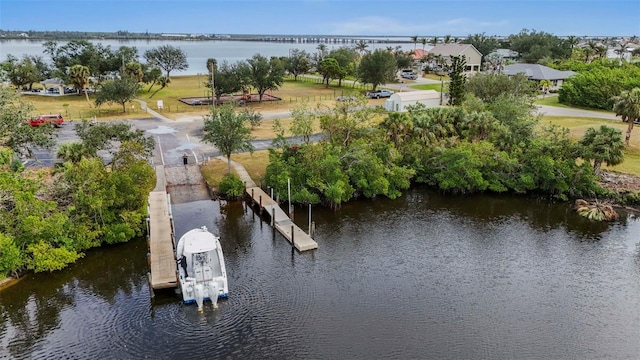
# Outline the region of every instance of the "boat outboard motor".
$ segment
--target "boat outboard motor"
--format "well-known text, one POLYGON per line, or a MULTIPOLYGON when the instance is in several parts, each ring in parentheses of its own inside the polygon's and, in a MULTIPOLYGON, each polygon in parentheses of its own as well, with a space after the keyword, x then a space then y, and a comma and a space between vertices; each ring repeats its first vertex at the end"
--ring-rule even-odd
POLYGON ((197 304, 198 308, 198 311, 203 311, 204 291, 205 290, 202 284, 196 284, 195 287, 195 300, 197 304))
POLYGON ((217 286, 217 281, 210 281, 208 282, 207 283, 207 287, 208 293, 214 309, 217 309, 217 302, 218 298, 219 290, 217 286))

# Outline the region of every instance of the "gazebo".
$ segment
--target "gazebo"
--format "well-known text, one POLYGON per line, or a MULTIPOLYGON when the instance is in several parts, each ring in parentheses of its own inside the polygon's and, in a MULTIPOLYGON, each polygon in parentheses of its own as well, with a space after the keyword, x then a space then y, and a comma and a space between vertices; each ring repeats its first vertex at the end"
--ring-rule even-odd
POLYGON ((52 93, 48 90, 52 88, 58 90, 57 94, 64 94, 64 86, 65 84, 63 80, 59 78, 51 78, 39 82, 43 85, 45 93, 52 93))

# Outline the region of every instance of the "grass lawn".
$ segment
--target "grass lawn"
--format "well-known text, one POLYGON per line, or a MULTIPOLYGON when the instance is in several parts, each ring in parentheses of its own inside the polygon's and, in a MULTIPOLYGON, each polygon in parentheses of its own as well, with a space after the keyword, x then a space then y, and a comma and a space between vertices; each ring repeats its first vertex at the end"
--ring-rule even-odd
MULTIPOLYGON (((232 154, 231 158, 232 160, 242 164, 256 184, 259 185, 263 179, 266 171, 266 167, 269 163, 268 150, 262 150, 252 153, 254 154, 248 153, 232 154)), ((215 158, 208 161, 201 166, 201 171, 205 179, 212 187, 216 188, 225 174, 227 174, 227 162, 215 158)), ((232 173, 237 174, 232 165, 232 173)))
MULTIPOLYGON (((162 89, 157 85, 153 86, 149 92, 149 85, 143 85, 138 93, 137 99, 145 101, 150 109, 157 111, 167 117, 175 119, 187 116, 200 116, 209 112, 209 106, 192 106, 181 102, 179 98, 200 97, 210 97, 210 91, 202 83, 208 79, 204 76, 191 75, 193 76, 172 76, 170 85, 162 89), (163 101, 163 110, 158 110, 157 103, 158 99, 163 101)), ((150 116, 142 110, 136 101, 126 104, 127 112, 123 113, 120 104, 108 104, 96 109, 94 103, 96 95, 89 95, 91 107, 87 102, 84 96, 71 95, 59 96, 24 95, 23 99, 33 104, 38 114, 60 113, 68 120, 92 119, 94 116, 99 119, 132 118, 145 118, 150 116)), ((280 89, 266 92, 283 100, 259 103, 251 103, 247 105, 259 112, 271 112, 286 111, 296 104, 306 101, 313 103, 333 104, 337 96, 363 94, 367 92, 362 86, 356 87, 346 83, 339 87, 335 84, 331 84, 328 88, 313 79, 303 81, 300 77, 298 81, 286 79, 280 89)))
MULTIPOLYGON (((593 118, 567 117, 559 117, 547 116, 542 119, 542 124, 554 124, 569 129, 571 135, 578 139, 582 138, 588 128, 593 127, 598 128, 602 125, 606 125, 620 130, 624 134, 627 128, 627 124, 621 121, 593 118)), ((629 145, 625 151, 625 160, 619 165, 609 167, 603 165, 603 169, 640 176, 640 132, 636 131, 632 132, 629 145)))
POLYGON ((442 92, 441 88, 441 84, 421 84, 417 85, 409 86, 413 89, 420 90, 435 90, 439 92, 442 92))
POLYGON ((587 107, 572 106, 564 104, 559 103, 557 94, 553 95, 548 95, 543 98, 536 99, 535 104, 540 105, 553 106, 557 107, 575 109, 579 109, 599 112, 606 113, 612 113, 614 112, 600 109, 585 108, 587 107))

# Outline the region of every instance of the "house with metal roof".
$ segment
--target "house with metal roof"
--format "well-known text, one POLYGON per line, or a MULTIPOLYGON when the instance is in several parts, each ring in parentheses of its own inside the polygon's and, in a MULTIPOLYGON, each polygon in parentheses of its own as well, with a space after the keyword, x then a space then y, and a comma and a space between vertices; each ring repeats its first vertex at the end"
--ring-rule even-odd
POLYGON ((538 82, 542 80, 549 80, 553 85, 550 89, 556 89, 562 86, 563 81, 576 73, 573 71, 561 71, 537 64, 511 64, 505 66, 502 72, 507 75, 512 76, 521 73, 526 74, 530 79, 538 82))
POLYGON ((428 52, 436 56, 441 55, 449 66, 451 62, 450 56, 459 56, 464 55, 466 62, 465 73, 479 72, 483 54, 480 53, 473 45, 469 44, 447 43, 449 44, 437 44, 428 52))

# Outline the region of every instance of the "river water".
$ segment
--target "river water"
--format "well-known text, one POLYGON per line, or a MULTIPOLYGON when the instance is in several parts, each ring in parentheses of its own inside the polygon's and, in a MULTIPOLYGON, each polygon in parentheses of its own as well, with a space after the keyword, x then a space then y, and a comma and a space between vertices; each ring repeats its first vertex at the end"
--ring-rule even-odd
MULTIPOLYGON (((108 46, 115 52, 120 46, 137 47, 139 60, 144 62, 143 55, 145 51, 164 45, 171 45, 181 49, 185 52, 189 66, 185 71, 173 71, 170 75, 192 75, 208 73, 205 61, 209 58, 216 58, 219 62, 226 61, 230 63, 247 60, 255 54, 260 54, 268 58, 275 56, 288 56, 290 50, 295 49, 305 50, 309 53, 316 53, 319 43, 313 43, 257 42, 218 40, 203 41, 155 40, 103 40, 91 42, 108 46)), ((49 61, 48 55, 43 54, 43 42, 27 40, 6 40, 0 42, 0 61, 4 61, 9 54, 19 58, 25 55, 38 55, 49 61)), ((372 42, 368 44, 367 50, 400 46, 404 50, 414 49, 416 45, 409 43, 378 43, 372 42)), ((336 49, 342 46, 354 46, 350 43, 346 44, 327 43, 325 47, 329 50, 336 49)), ((370 38, 366 41, 389 40, 385 38, 370 38)), ((432 46, 426 46, 427 51, 432 46)), ((61 41, 59 45, 67 43, 61 41)))
MULTIPOLYGON (((204 225, 220 236, 229 276, 229 298, 220 302, 217 311, 208 307, 200 314, 194 305, 184 305, 172 291, 160 292, 152 299, 148 288, 145 239, 96 250, 64 272, 32 275, 0 293, 0 358, 73 359, 171 359, 187 357, 201 359, 379 359, 638 359, 640 354, 640 220, 625 213, 619 221, 610 224, 592 223, 576 215, 569 204, 506 196, 444 196, 419 188, 396 200, 381 199, 352 202, 335 212, 314 207, 313 218, 317 225, 318 250, 293 254, 289 244, 241 202, 200 201, 173 205, 177 237, 192 228, 204 225)), ((306 229, 307 210, 298 208, 296 222, 306 229)))

